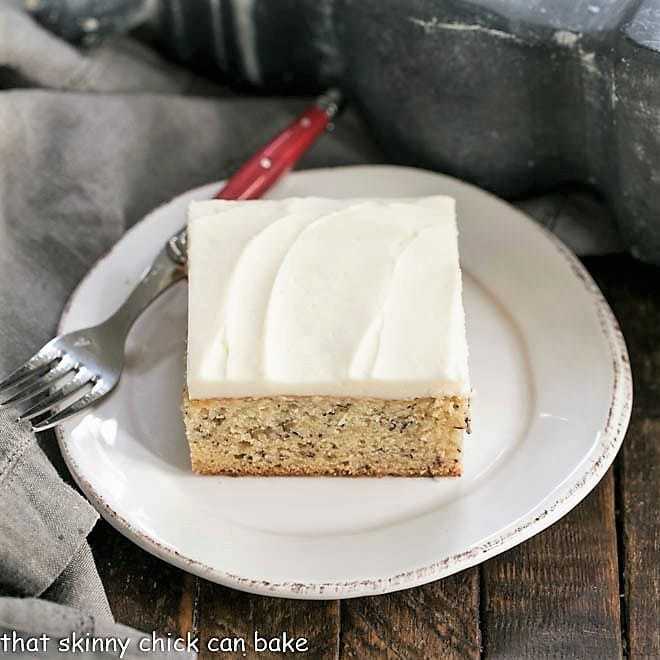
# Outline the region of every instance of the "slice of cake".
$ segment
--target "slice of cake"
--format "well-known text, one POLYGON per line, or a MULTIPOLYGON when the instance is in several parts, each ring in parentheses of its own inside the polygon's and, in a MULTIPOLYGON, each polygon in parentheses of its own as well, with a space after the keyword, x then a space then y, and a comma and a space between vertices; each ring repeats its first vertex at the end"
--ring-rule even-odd
POLYGON ((191 204, 188 224, 189 308, 187 383, 183 410, 193 469, 198 473, 244 475, 460 475, 463 433, 469 422, 469 392, 466 340, 453 198, 435 196, 426 198, 343 200, 296 197, 279 201, 205 201, 191 204))

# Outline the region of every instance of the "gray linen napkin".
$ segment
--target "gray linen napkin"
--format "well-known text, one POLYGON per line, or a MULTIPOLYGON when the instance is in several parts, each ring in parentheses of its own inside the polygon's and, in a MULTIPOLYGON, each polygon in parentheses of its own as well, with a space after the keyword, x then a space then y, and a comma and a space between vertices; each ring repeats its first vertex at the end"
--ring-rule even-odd
MULTIPOLYGON (((0 1, 0 375, 23 361, 54 334, 61 310, 72 289, 98 257, 108 250, 127 228, 155 206, 192 187, 229 175, 245 158, 283 126, 305 105, 305 101, 238 98, 165 62, 133 40, 121 36, 83 53, 43 31, 12 2, 0 1)), ((37 635, 50 629, 55 637, 82 630, 99 634, 129 634, 114 623, 86 538, 97 518, 96 512, 58 473, 42 449, 52 455, 54 436, 45 433, 38 441, 27 425, 17 424, 9 412, 0 412, 0 631, 13 629, 37 635)), ((603 215, 603 208, 587 196, 559 194, 526 202, 524 208, 585 251, 616 249, 617 237, 610 231, 592 231, 593 219, 603 215)), ((324 136, 304 160, 302 167, 379 162, 383 159, 356 116, 346 113, 331 136, 324 136)))

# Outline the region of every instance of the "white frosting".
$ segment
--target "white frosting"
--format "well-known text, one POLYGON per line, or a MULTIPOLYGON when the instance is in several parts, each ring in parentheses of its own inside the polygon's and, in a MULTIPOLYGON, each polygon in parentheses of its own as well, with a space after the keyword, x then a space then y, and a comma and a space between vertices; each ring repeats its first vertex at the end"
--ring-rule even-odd
POLYGON ((469 391, 466 340, 453 198, 438 196, 417 199, 347 200, 295 198, 278 201, 206 201, 191 204, 189 212, 189 322, 187 382, 190 398, 282 395, 326 395, 407 398, 469 391))

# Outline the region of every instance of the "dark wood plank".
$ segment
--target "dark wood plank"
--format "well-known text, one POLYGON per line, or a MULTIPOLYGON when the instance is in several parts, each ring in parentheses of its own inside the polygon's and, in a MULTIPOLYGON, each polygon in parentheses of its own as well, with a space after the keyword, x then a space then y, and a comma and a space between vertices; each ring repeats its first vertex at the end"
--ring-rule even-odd
POLYGON ((658 509, 660 498, 660 269, 638 263, 628 258, 591 260, 590 267, 618 318, 628 346, 633 374, 635 403, 630 427, 618 463, 620 516, 625 590, 625 622, 627 649, 631 657, 660 657, 660 532, 658 509))
POLYGON ((546 531, 515 548, 485 563, 482 568, 482 629, 484 650, 487 657, 525 658, 559 657, 564 658, 617 658, 622 656, 613 474, 611 469, 595 490, 574 510, 546 531))
MULTIPOLYGON (((337 658, 339 634, 340 610, 338 601, 306 601, 256 596, 244 593, 201 580, 199 619, 200 651, 207 649, 210 638, 232 638, 245 640, 245 654, 235 655, 227 653, 228 657, 238 657, 268 659, 282 657, 282 652, 257 652, 254 641, 255 632, 265 639, 281 638, 284 632, 288 638, 305 638, 307 642, 307 651, 298 655, 321 660, 337 658)), ((217 658, 219 654, 206 651, 200 654, 200 658, 217 658)))
POLYGON ((626 440, 622 464, 622 512, 625 579, 627 641, 630 657, 660 658, 660 529, 658 507, 660 500, 660 419, 645 418, 640 415, 634 419, 626 440))
POLYGON ((143 550, 118 533, 103 521, 99 522, 90 536, 90 543, 115 619, 119 622, 147 633, 154 631, 160 634, 185 637, 187 633, 196 634, 195 623, 197 605, 198 579, 166 563, 143 550))
POLYGON ((479 606, 479 573, 476 567, 425 586, 385 595, 347 600, 342 602, 340 658, 420 658, 467 659, 480 657, 479 606))

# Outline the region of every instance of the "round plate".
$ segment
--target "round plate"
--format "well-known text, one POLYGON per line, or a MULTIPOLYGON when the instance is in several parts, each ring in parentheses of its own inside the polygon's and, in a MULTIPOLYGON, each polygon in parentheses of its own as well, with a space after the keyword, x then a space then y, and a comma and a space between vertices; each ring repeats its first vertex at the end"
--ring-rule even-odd
MULTIPOLYGON (((142 547, 169 562, 212 581, 256 593, 302 598, 335 598, 387 592, 428 582, 472 566, 531 537, 567 513, 595 486, 613 460, 628 423, 631 407, 631 380, 625 345, 614 317, 589 275, 566 247, 516 209, 485 192, 449 177, 415 169, 379 166, 326 169, 292 173, 269 196, 404 197, 446 193, 457 199, 471 373, 474 390, 471 435, 466 437, 462 478, 241 478, 197 476, 191 472, 180 409, 184 376, 186 329, 186 285, 181 282, 155 302, 136 323, 127 342, 127 364, 118 388, 97 406, 62 426, 58 433, 63 454, 81 489, 109 522, 142 547)), ((94 324, 115 310, 166 239, 184 223, 189 200, 210 198, 220 183, 193 190, 156 210, 133 228, 90 272, 74 293, 61 320, 61 332, 94 324)))

